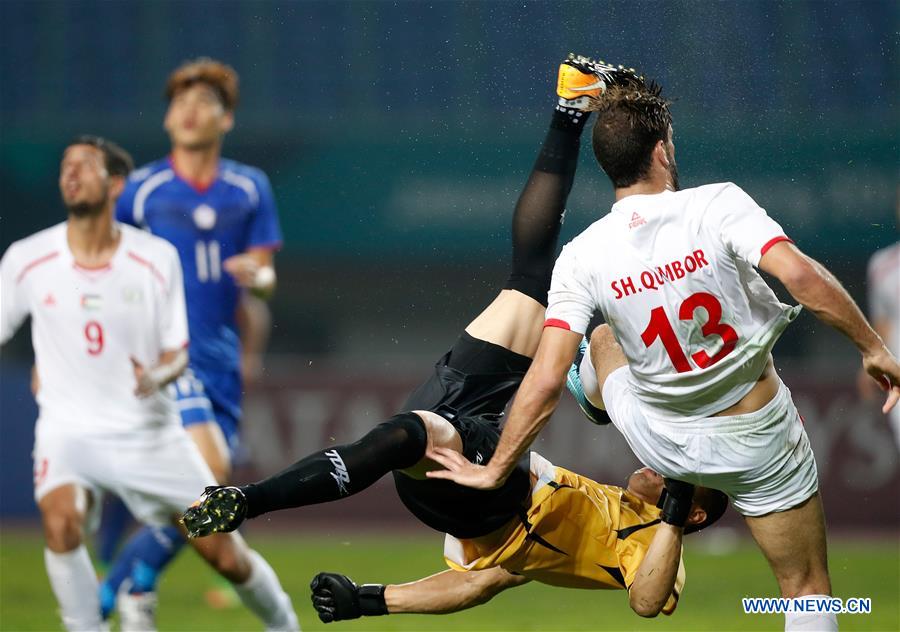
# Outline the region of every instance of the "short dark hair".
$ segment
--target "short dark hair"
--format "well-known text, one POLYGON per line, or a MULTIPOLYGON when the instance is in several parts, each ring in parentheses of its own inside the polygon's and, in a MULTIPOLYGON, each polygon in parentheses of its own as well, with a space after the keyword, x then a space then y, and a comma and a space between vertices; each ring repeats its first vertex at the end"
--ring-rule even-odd
POLYGON ((216 93, 224 108, 229 111, 234 111, 239 101, 238 74, 231 66, 207 57, 201 57, 184 63, 173 71, 168 78, 165 91, 166 100, 170 101, 180 92, 195 84, 200 83, 208 86, 216 93))
POLYGON ((612 86, 594 102, 592 109, 597 112, 597 119, 593 127, 592 142, 595 157, 616 188, 626 187, 634 184, 647 175, 650 167, 653 149, 660 140, 667 141, 671 121, 669 103, 661 95, 661 88, 657 83, 640 81, 620 86, 612 86))
POLYGON ((693 499, 699 506, 705 510, 707 515, 705 520, 700 523, 686 526, 683 533, 687 534, 692 533, 703 529, 719 520, 728 508, 728 496, 722 492, 718 490, 702 487, 696 487, 693 499))
POLYGON ((72 140, 67 146, 67 148, 77 145, 88 145, 99 149, 103 154, 105 167, 109 175, 125 177, 134 169, 134 163, 132 158, 128 152, 115 143, 101 137, 92 135, 80 135, 72 140))

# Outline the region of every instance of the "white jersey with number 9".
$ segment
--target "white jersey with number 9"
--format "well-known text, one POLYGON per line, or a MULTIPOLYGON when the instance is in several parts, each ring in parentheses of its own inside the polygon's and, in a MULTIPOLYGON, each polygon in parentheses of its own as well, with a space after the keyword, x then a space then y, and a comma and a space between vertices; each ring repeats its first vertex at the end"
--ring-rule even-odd
POLYGON ((749 392, 761 374, 773 344, 800 309, 782 304, 753 267, 773 244, 788 240, 780 226, 742 190, 732 183, 718 183, 676 192, 667 191, 654 195, 632 195, 619 200, 606 215, 565 246, 554 269, 545 324, 584 333, 594 312, 599 309, 621 345, 630 365, 632 389, 652 417, 672 421, 701 419, 729 407, 749 392))
POLYGON ((76 264, 67 243, 65 222, 10 245, 0 264, 0 343, 7 341, 29 313, 32 318, 32 336, 40 388, 37 396, 42 424, 61 424, 66 430, 102 434, 130 433, 136 430, 180 425, 172 400, 164 391, 140 400, 134 393, 136 382, 131 357, 149 368, 156 364, 162 351, 185 348, 188 336, 180 262, 175 248, 165 241, 130 226, 121 226, 121 241, 109 265, 91 270, 76 264))

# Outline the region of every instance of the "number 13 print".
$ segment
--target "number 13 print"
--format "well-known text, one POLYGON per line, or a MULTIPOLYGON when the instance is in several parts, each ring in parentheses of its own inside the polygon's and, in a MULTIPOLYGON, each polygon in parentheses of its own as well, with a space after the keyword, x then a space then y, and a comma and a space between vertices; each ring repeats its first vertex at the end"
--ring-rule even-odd
MULTIPOLYGON (((721 349, 711 358, 704 349, 690 355, 696 366, 702 369, 711 366, 729 354, 734 348, 738 340, 738 334, 733 328, 720 322, 722 311, 721 302, 710 293, 700 292, 692 295, 683 301, 679 309, 679 319, 691 321, 697 308, 706 309, 708 319, 700 329, 704 337, 719 336, 723 342, 721 349)), ((657 307, 652 310, 649 324, 640 337, 648 349, 658 337, 661 341, 677 373, 690 372, 692 367, 686 356, 663 307, 657 307)))

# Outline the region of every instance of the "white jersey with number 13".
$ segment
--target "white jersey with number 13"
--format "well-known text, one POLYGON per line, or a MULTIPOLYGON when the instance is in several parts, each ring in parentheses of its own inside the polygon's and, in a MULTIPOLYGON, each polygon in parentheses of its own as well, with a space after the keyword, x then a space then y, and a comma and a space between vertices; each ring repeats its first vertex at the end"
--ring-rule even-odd
POLYGON ((669 421, 692 420, 712 415, 739 401, 753 387, 764 368, 773 344, 800 309, 782 304, 753 267, 773 244, 788 239, 780 226, 742 190, 732 183, 718 183, 675 192, 667 191, 654 195, 632 195, 619 200, 608 215, 597 221, 564 248, 556 264, 548 300, 547 325, 584 333, 594 312, 599 309, 623 349, 630 366, 632 388, 650 416, 669 421))

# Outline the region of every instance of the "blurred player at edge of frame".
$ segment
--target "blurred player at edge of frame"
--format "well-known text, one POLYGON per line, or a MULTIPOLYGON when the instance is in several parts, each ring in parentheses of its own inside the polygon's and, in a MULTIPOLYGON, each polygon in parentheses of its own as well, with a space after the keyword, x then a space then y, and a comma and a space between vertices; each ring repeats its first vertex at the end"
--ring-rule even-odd
MULTIPOLYGON (((895 356, 900 356, 900 240, 893 244, 877 251, 870 258, 867 269, 867 289, 869 312, 873 327, 884 340, 886 344, 895 356)), ((896 445, 900 450, 900 404, 890 411, 890 422, 896 445)), ((865 399, 870 399, 876 390, 866 371, 861 371, 859 383, 861 393, 865 399)), ((896 213, 897 230, 900 230, 900 186, 897 190, 896 213)))
MULTIPOLYGON (((58 182, 68 214, 67 221, 11 244, 0 262, 0 343, 7 341, 30 313, 37 374, 39 415, 35 430, 35 498, 42 515, 46 544, 44 555, 47 573, 67 630, 103 630, 97 579, 83 541, 83 527, 94 522, 103 491, 117 495, 141 522, 160 525, 173 521, 192 486, 216 480, 179 421, 172 397, 165 389, 187 366, 188 331, 181 269, 177 252, 167 241, 113 221, 113 209, 132 164, 128 154, 109 141, 87 136, 76 139, 64 152, 58 182)), ((270 566, 236 534, 195 547, 213 568, 232 583, 243 601, 270 629, 299 629, 291 603, 270 566)))
MULTIPOLYGON (((631 607, 644 617, 673 611, 683 587, 682 535, 714 523, 727 508, 727 498, 720 492, 666 480, 666 498, 660 503, 664 481, 646 468, 632 475, 627 489, 597 483, 553 465, 536 453, 518 464, 514 475, 498 490, 480 491, 426 478, 423 473, 435 465, 425 457, 427 447, 443 446, 457 450, 458 459, 489 459, 496 442, 503 410, 517 389, 533 357, 542 328, 548 287, 565 204, 574 180, 582 131, 589 115, 582 109, 608 84, 634 80, 633 72, 574 56, 560 66, 558 88, 561 96, 533 169, 516 204, 512 224, 513 253, 511 273, 499 294, 467 327, 448 352, 436 363, 431 377, 410 395, 401 413, 380 424, 355 443, 331 447, 312 454, 270 478, 248 486, 210 488, 184 515, 184 523, 195 537, 235 529, 244 520, 277 510, 337 500, 360 492, 391 471, 398 494, 410 512, 424 524, 446 534, 445 557, 451 567, 473 573, 451 571, 423 584, 440 592, 465 589, 459 582, 498 582, 484 588, 496 592, 531 579, 560 586, 602 589, 628 589, 631 607)), ((319 576, 317 608, 323 621, 387 613, 384 587, 362 587, 357 593, 345 577, 319 576), (342 586, 350 604, 328 604, 326 594, 342 586), (352 603, 356 597, 364 607, 354 613, 352 603)), ((457 605, 450 593, 435 598, 434 607, 457 605)))
MULTIPOLYGON (((238 446, 242 396, 240 324, 244 327, 245 340, 257 340, 268 326, 267 307, 256 297, 270 297, 275 285, 273 253, 283 242, 274 199, 267 176, 260 170, 220 157, 224 136, 234 126, 234 111, 238 102, 238 76, 231 67, 205 57, 181 65, 168 78, 165 94, 169 104, 164 123, 172 144, 171 155, 134 171, 115 209, 119 221, 146 229, 176 246, 183 267, 191 347, 189 368, 172 386, 183 423, 219 482, 227 483, 238 446)), ((113 608, 119 594, 119 610, 123 617, 141 617, 152 610, 158 576, 186 542, 175 528, 144 529, 133 537, 114 561, 101 587, 101 603, 107 615, 113 608)), ((146 627, 150 622, 137 622, 138 627, 146 627)))
MULTIPOLYGON (((809 441, 788 390, 775 372, 770 352, 781 333, 801 309, 781 304, 754 267, 774 275, 797 301, 852 340, 861 352, 864 369, 887 391, 886 414, 900 399, 900 366, 841 285, 825 268, 802 253, 785 234, 783 229, 738 186, 724 182, 679 191, 669 105, 655 83, 611 89, 599 98, 592 140, 598 162, 614 184, 616 201, 611 210, 564 247, 555 265, 548 300, 547 319, 535 359, 513 405, 494 457, 484 466, 432 455, 448 468, 427 475, 487 490, 501 484, 553 413, 592 316, 599 309, 607 323, 592 334, 587 358, 576 367, 577 388, 593 406, 605 409, 640 461, 664 476, 725 491, 744 518, 776 576, 783 597, 830 595, 824 518, 818 491, 817 471, 809 441)), ((835 614, 792 612, 785 615, 785 630, 837 630, 835 614)))

